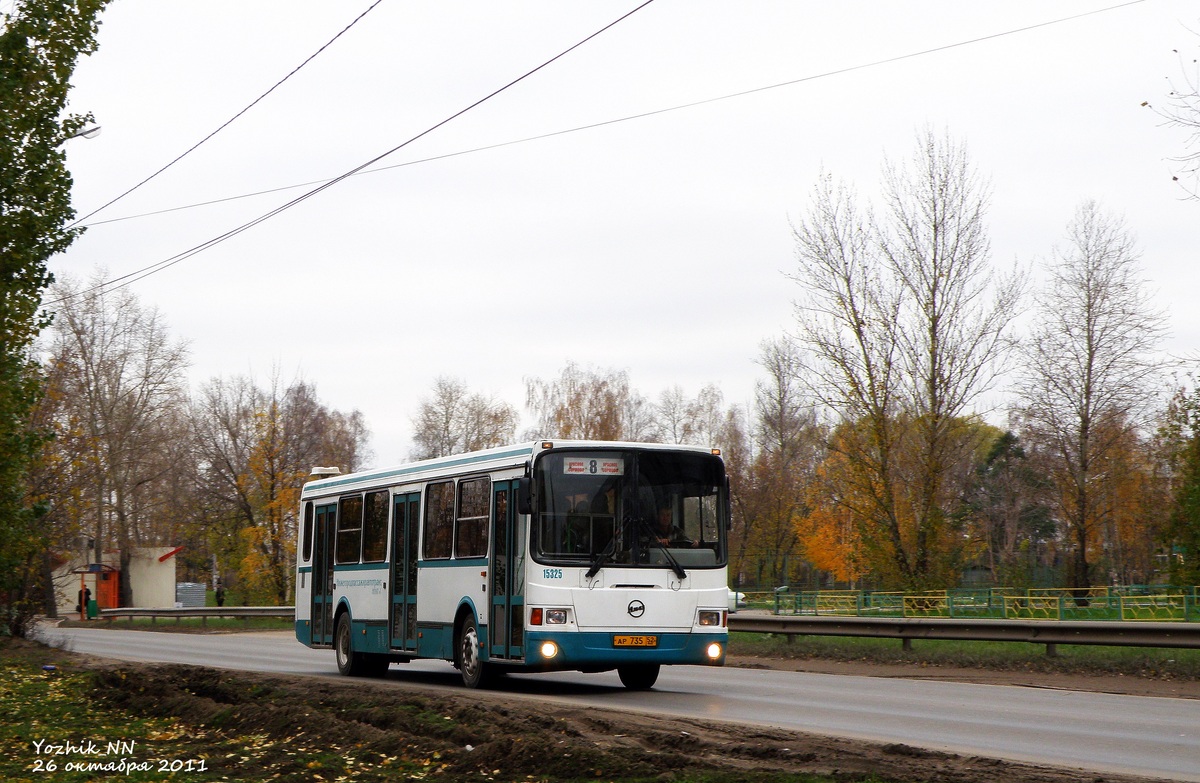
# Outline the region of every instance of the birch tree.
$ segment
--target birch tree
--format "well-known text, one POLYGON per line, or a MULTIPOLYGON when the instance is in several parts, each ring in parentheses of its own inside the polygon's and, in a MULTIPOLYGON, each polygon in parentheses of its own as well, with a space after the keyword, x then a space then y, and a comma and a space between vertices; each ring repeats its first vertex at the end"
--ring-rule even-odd
POLYGON ((418 412, 412 421, 414 428, 412 458, 426 459, 504 445, 514 440, 519 418, 518 411, 511 405, 479 393, 472 393, 461 380, 441 375, 435 380, 431 395, 421 400, 418 412))
POLYGON ((688 398, 682 387, 675 385, 661 392, 657 402, 653 406, 658 440, 665 443, 707 446, 721 446, 740 437, 730 431, 731 423, 740 420, 741 412, 725 406, 723 392, 714 384, 708 384, 702 388, 694 398, 688 398))
POLYGON ((526 407, 535 416, 536 424, 528 436, 532 438, 554 437, 572 439, 645 441, 657 439, 657 432, 652 406, 641 394, 631 388, 627 372, 614 370, 585 369, 570 361, 557 379, 548 381, 536 378, 526 380, 526 407))

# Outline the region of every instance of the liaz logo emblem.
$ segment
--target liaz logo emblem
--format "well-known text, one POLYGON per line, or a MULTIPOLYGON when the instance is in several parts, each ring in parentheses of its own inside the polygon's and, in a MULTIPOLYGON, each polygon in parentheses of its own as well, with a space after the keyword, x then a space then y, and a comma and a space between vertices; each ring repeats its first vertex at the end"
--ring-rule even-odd
POLYGON ((635 600, 630 602, 627 608, 627 611, 629 615, 635 618, 641 617, 645 611, 645 605, 639 600, 635 600))

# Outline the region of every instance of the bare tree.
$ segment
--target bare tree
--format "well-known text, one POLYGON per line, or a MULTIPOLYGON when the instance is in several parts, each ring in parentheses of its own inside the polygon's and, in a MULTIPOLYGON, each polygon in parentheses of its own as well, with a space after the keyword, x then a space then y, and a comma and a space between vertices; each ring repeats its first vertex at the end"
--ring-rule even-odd
POLYGON ((1074 587, 1085 588, 1093 584, 1089 552, 1109 503, 1104 485, 1115 481, 1102 466, 1113 463, 1128 438, 1128 428, 1141 422, 1154 396, 1148 392, 1150 381, 1161 365, 1153 354, 1163 334, 1164 316, 1153 308, 1140 276, 1139 256, 1134 241, 1120 220, 1103 213, 1094 201, 1086 201, 1077 210, 1067 230, 1068 248, 1054 252, 1048 266, 1049 286, 1037 300, 1038 319, 1024 354, 1025 375, 1020 386, 1028 429, 1025 439, 1044 442, 1053 457, 1052 479, 1056 488, 1056 509, 1069 534, 1073 554, 1072 577, 1074 587))
MULTIPOLYGON (((739 586, 749 570, 757 576, 761 559, 757 554, 753 563, 748 563, 747 554, 752 545, 748 533, 757 529, 758 498, 755 493, 758 487, 754 479, 752 441, 747 429, 745 410, 738 406, 725 406, 723 393, 716 385, 708 384, 695 397, 689 399, 681 387, 676 385, 662 392, 654 408, 658 439, 662 442, 716 447, 720 449, 730 483, 733 518, 730 538, 732 552, 731 569, 739 586)), ((760 547, 759 554, 765 553, 765 547, 760 547)))
POLYGON ((853 510, 861 525, 877 538, 880 525, 898 579, 911 587, 943 579, 955 539, 947 524, 948 508, 958 489, 946 481, 974 446, 964 441, 963 417, 991 385, 1011 344, 1006 337, 1024 285, 1022 275, 997 276, 991 269, 984 223, 988 189, 969 163, 964 147, 926 131, 908 164, 884 166, 884 208, 878 220, 860 215, 852 192, 821 179, 809 217, 795 229, 802 295, 797 303, 798 341, 811 358, 800 375, 814 396, 846 425, 838 442, 860 485, 852 495, 870 502, 853 510))
POLYGON ((741 489, 742 527, 734 532, 735 549, 732 565, 739 574, 751 570, 755 572, 755 580, 770 579, 773 584, 787 584, 801 564, 800 522, 806 513, 804 489, 811 480, 823 450, 824 434, 815 417, 813 406, 800 383, 800 357, 795 345, 784 338, 762 343, 759 361, 767 376, 756 384, 755 405, 755 451, 749 471, 749 483, 741 489))
MULTIPOLYGON (((234 540, 243 520, 252 519, 252 510, 238 479, 246 471, 253 439, 252 428, 254 412, 258 406, 261 393, 252 380, 243 375, 228 379, 214 378, 201 387, 192 404, 191 416, 199 460, 202 506, 197 511, 203 516, 196 521, 214 534, 215 542, 234 540)), ((217 556, 225 556, 230 547, 217 545, 217 556)))
POLYGON ((659 401, 654 405, 660 438, 667 443, 681 444, 690 442, 692 437, 692 426, 688 412, 688 402, 682 386, 676 385, 660 393, 659 401))
POLYGON ((725 407, 723 394, 716 385, 710 384, 702 388, 695 398, 689 400, 681 387, 676 385, 662 392, 657 403, 653 406, 659 440, 666 443, 719 446, 725 442, 732 411, 725 407))
POLYGON ((569 362, 557 380, 526 379, 526 407, 536 416, 536 423, 529 437, 558 437, 572 439, 618 440, 640 441, 657 439, 657 435, 652 406, 630 386, 626 371, 582 369, 573 362, 569 362))
POLYGON ((1148 101, 1141 104, 1152 109, 1170 125, 1183 129, 1186 133, 1184 147, 1190 151, 1172 160, 1180 165, 1180 170, 1172 179, 1180 183, 1191 199, 1200 199, 1200 100, 1200 59, 1193 56, 1190 60, 1178 50, 1174 50, 1180 61, 1180 77, 1168 80, 1169 90, 1165 107, 1154 106, 1148 101))
POLYGON ((167 481, 191 456, 180 446, 187 443, 185 419, 180 415, 185 401, 184 374, 187 364, 186 344, 172 341, 156 309, 143 307, 129 290, 107 292, 98 284, 104 279, 101 272, 88 287, 66 277, 52 288, 61 304, 52 329, 50 374, 56 378, 68 409, 63 413, 77 423, 87 441, 93 468, 89 517, 86 527, 95 544, 97 563, 104 548, 115 546, 120 552, 120 599, 125 606, 131 602, 128 570, 133 547, 169 543, 175 512, 167 481))
POLYGON ((503 445, 514 439, 519 418, 518 411, 511 405, 477 393, 470 393, 465 384, 458 379, 442 376, 435 380, 431 396, 421 400, 419 411, 412 421, 414 428, 412 458, 426 459, 503 445))

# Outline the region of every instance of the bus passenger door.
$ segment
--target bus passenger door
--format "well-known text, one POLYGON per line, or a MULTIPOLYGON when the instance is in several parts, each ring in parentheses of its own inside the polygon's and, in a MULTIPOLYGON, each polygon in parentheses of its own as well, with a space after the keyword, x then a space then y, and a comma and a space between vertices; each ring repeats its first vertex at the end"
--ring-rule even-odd
POLYGON ((420 493, 410 493, 393 497, 393 505, 390 626, 391 649, 416 652, 417 588, 417 550, 418 514, 420 493))
POLYGON ((502 659, 523 659, 524 585, 524 537, 516 510, 516 482, 502 481, 493 483, 493 555, 490 570, 491 576, 490 657, 502 659))
POLYGON ((336 527, 336 504, 315 507, 315 526, 311 596, 311 630, 310 645, 331 645, 333 640, 332 618, 333 555, 333 546, 336 527))

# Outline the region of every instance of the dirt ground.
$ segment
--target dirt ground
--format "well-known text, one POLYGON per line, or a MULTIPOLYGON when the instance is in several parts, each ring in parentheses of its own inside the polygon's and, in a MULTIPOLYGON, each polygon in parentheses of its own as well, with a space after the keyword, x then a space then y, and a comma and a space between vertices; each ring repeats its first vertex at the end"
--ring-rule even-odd
MULTIPOLYGON (((505 780, 677 780, 702 771, 713 781, 780 781, 790 774, 817 774, 848 782, 869 778, 900 783, 1130 783, 1144 779, 1035 767, 1013 762, 928 751, 903 745, 875 744, 758 727, 552 705, 497 690, 447 694, 412 688, 383 688, 369 680, 295 678, 172 665, 129 664, 77 657, 80 666, 96 671, 98 700, 141 714, 178 717, 194 725, 218 726, 224 731, 249 731, 336 748, 353 748, 365 765, 386 758, 437 758, 440 766, 438 778, 445 781, 492 779, 505 780)), ((1200 684, 1144 678, 1003 672, 864 663, 740 657, 727 665, 887 677, 912 677, 1200 699, 1200 684)))

